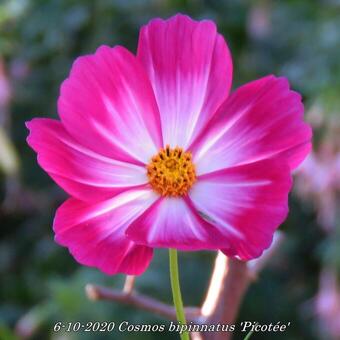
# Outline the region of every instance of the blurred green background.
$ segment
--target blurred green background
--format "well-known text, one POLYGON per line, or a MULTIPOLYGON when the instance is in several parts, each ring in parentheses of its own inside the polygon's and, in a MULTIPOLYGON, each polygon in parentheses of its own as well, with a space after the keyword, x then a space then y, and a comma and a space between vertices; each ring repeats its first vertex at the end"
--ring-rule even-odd
MULTIPOLYGON (((108 302, 89 302, 85 296, 84 287, 87 282, 103 284, 112 287, 121 287, 125 277, 120 275, 108 277, 94 269, 82 267, 75 262, 66 249, 55 245, 51 226, 55 210, 66 196, 37 165, 35 155, 25 142, 27 134, 24 122, 36 116, 56 117, 56 103, 60 84, 69 72, 72 62, 78 55, 93 53, 100 44, 124 45, 132 51, 136 50, 139 27, 154 17, 168 17, 177 12, 186 13, 197 19, 209 18, 214 20, 227 40, 234 59, 234 87, 271 73, 288 77, 294 89, 302 93, 306 108, 306 115, 314 129, 314 163, 297 174, 297 185, 290 198, 290 215, 282 228, 286 236, 284 243, 246 295, 238 320, 253 320, 261 323, 292 322, 284 334, 263 333, 254 335, 253 339, 340 339, 340 290, 336 279, 335 284, 326 286, 325 271, 338 278, 340 264, 339 219, 337 213, 339 206, 339 180, 340 160, 339 156, 340 66, 340 0, 276 0, 253 1, 231 0, 81 0, 0 0, 0 339, 9 340, 20 338, 41 339, 159 339, 159 334, 116 333, 112 334, 52 332, 55 321, 121 321, 159 323, 165 322, 151 314, 108 302)), ((179 254, 183 293, 186 305, 199 305, 204 297, 214 257, 210 252, 179 254)), ((156 251, 152 264, 145 274, 137 279, 137 290, 171 303, 167 254, 163 251, 156 251)), ((163 339, 177 339, 176 334, 162 334, 163 339)), ((241 339, 243 335, 236 332, 235 339, 241 339)))

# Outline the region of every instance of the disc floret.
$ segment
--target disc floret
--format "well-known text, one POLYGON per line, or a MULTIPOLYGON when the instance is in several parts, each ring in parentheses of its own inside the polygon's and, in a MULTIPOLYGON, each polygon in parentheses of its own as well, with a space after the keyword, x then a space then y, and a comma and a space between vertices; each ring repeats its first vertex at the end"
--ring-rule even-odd
POLYGON ((188 151, 184 152, 182 148, 178 147, 172 148, 168 144, 166 147, 161 149, 155 156, 153 156, 150 162, 147 166, 147 176, 152 187, 155 191, 163 196, 182 196, 186 194, 196 180, 196 176, 195 167, 192 161, 192 154, 188 151))

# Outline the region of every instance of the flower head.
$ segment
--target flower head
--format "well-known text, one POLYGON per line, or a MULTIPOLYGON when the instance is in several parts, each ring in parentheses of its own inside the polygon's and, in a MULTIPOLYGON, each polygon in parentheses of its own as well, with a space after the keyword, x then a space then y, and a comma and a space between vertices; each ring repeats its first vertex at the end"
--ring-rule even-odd
POLYGON ((39 165, 71 196, 57 211, 54 221, 55 238, 58 243, 67 247, 79 263, 97 267, 109 274, 119 273, 140 274, 147 268, 152 256, 152 247, 166 247, 186 250, 221 249, 225 254, 247 260, 259 256, 271 243, 274 231, 284 220, 288 211, 287 197, 291 186, 291 172, 305 157, 310 150, 311 128, 303 122, 303 108, 300 95, 290 90, 287 79, 268 76, 245 85, 229 95, 232 78, 232 62, 228 46, 212 21, 195 21, 184 15, 177 15, 167 20, 155 19, 141 29, 137 57, 122 47, 100 47, 94 55, 79 57, 73 65, 69 76, 62 85, 58 105, 60 121, 49 119, 34 119, 26 124, 30 131, 28 143, 37 152, 39 165))

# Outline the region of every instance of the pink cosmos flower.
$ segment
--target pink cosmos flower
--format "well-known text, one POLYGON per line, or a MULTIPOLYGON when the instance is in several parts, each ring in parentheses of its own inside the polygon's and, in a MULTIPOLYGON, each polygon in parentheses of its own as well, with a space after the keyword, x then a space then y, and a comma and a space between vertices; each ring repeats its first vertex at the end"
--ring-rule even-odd
POLYGON ((259 256, 271 243, 274 231, 284 220, 288 211, 287 197, 291 186, 291 171, 303 160, 310 150, 311 128, 303 122, 303 108, 300 95, 290 90, 287 79, 268 76, 245 85, 229 95, 232 78, 232 60, 226 43, 213 22, 208 20, 197 22, 184 15, 177 15, 167 20, 155 19, 141 29, 137 57, 121 46, 113 47, 101 46, 94 55, 79 57, 73 65, 69 76, 62 85, 58 105, 60 121, 49 119, 34 119, 26 124, 30 131, 28 143, 37 152, 39 165, 71 196, 57 211, 54 221, 55 240, 67 248, 79 263, 96 267, 108 274, 119 273, 140 274, 148 267, 154 247, 165 247, 183 250, 222 250, 226 255, 248 260, 259 256))

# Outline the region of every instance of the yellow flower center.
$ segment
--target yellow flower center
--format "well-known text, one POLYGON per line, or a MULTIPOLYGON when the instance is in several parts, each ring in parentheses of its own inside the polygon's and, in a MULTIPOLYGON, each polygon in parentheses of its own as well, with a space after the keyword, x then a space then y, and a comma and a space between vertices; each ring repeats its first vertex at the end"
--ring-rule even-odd
POLYGON ((190 152, 183 152, 183 149, 178 147, 172 149, 167 145, 165 149, 162 148, 155 156, 153 156, 150 162, 147 166, 147 176, 152 187, 155 191, 163 196, 181 196, 186 194, 196 180, 196 174, 194 165, 192 162, 192 156, 190 152))

